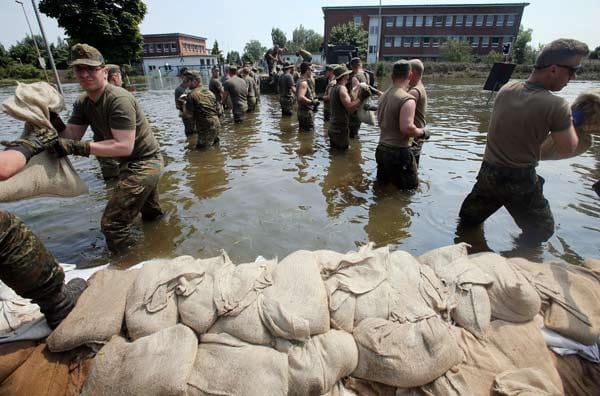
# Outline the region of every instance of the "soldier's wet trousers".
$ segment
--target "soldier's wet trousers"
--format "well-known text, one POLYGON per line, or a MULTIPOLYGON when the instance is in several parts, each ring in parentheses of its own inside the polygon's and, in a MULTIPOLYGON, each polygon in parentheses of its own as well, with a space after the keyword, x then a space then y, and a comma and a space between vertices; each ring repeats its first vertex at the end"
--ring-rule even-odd
POLYGON ((350 115, 349 126, 349 136, 350 138, 354 138, 358 137, 358 133, 361 125, 361 122, 356 113, 354 113, 350 115))
POLYGON ((330 126, 328 130, 329 141, 330 143, 330 148, 334 149, 343 150, 348 149, 349 145, 349 135, 348 128, 338 128, 330 126))
POLYGON ((302 131, 309 131, 314 129, 314 115, 312 111, 301 107, 301 108, 298 109, 298 114, 299 129, 302 131))
POLYGON ((280 102, 282 114, 282 116, 291 116, 292 114, 294 102, 294 98, 286 97, 280 97, 280 102))
POLYGON ((418 178, 416 161, 409 147, 395 147, 382 144, 378 144, 376 151, 377 175, 377 181, 384 183, 390 182, 402 189, 414 189, 418 187, 418 178))

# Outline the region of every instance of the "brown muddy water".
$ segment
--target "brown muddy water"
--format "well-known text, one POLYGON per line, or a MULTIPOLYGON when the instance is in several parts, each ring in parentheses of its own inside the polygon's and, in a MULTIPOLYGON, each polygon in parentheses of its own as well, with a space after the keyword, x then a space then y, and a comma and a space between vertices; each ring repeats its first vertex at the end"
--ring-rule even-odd
MULTIPOLYGON (((492 102, 487 103, 489 93, 481 91, 481 80, 442 80, 426 81, 430 98, 429 129, 434 135, 425 145, 421 159, 419 189, 411 194, 391 188, 374 188, 376 168, 375 151, 378 140, 378 128, 363 125, 360 136, 346 153, 330 154, 321 110, 316 116, 316 132, 299 134, 296 117, 281 120, 278 99, 273 95, 261 95, 258 110, 241 125, 236 125, 226 116, 219 146, 203 151, 195 150, 195 137, 187 140, 173 103, 173 91, 179 81, 167 78, 136 85, 135 95, 140 101, 161 146, 165 161, 165 172, 159 186, 161 202, 166 212, 165 218, 153 224, 135 223, 134 232, 140 236, 140 243, 125 257, 117 258, 109 256, 100 228, 100 219, 106 203, 107 190, 95 159, 75 158, 73 164, 90 188, 90 195, 69 199, 39 198, 0 206, 20 216, 37 234, 61 262, 90 266, 110 261, 129 264, 156 257, 172 257, 185 254, 203 258, 217 255, 223 248, 236 263, 252 261, 258 256, 282 258, 298 249, 330 249, 344 253, 372 240, 379 246, 388 244, 416 255, 456 241, 456 219, 461 203, 472 187, 482 159, 492 102)), ((525 256, 535 260, 563 260, 580 264, 586 257, 600 257, 600 201, 590 187, 600 177, 600 143, 596 143, 587 153, 573 159, 541 163, 537 172, 546 179, 545 192, 555 217, 556 232, 549 241, 536 248, 520 247, 515 240, 520 231, 506 210, 502 209, 486 221, 483 236, 489 248, 504 254, 525 256)), ((22 125, 4 114, 0 114, 0 139, 15 138, 22 125)), ((559 94, 571 102, 578 93, 599 84, 591 81, 574 81, 559 94)), ((67 84, 65 88, 67 106, 71 105, 79 92, 78 84, 67 84)), ((0 102, 11 95, 15 87, 1 87, 0 102)), ((473 240, 477 235, 460 236, 473 240)), ((69 111, 61 114, 66 120, 69 111)))

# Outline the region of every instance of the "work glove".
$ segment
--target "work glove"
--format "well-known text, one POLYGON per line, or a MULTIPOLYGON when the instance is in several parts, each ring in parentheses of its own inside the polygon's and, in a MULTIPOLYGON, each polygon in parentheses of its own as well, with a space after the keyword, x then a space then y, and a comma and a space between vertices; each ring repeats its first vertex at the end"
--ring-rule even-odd
POLYGON ((313 112, 316 112, 317 111, 320 104, 320 101, 316 99, 314 99, 313 101, 312 99, 312 103, 313 109, 312 107, 313 112))
POLYGON ((52 125, 58 133, 59 133, 63 132, 66 128, 66 126, 60 117, 58 113, 51 111, 50 112, 50 121, 52 125))
POLYGON ((33 131, 29 137, 25 138, 20 138, 13 141, 1 141, 0 144, 4 145, 7 148, 4 150, 15 150, 21 152, 25 157, 27 162, 34 156, 42 152, 47 149, 50 149, 56 145, 58 138, 57 133, 49 129, 42 128, 33 131))
POLYGON ((424 134, 415 138, 418 140, 429 140, 431 135, 430 134, 427 130, 424 129, 424 131, 423 129, 424 134))
POLYGON ((366 111, 377 111, 378 109, 378 105, 376 104, 371 103, 373 102, 366 101, 363 106, 363 109, 366 111))
POLYGON ((71 139, 59 138, 56 144, 50 149, 60 158, 70 154, 74 155, 81 156, 89 157, 90 153, 90 142, 88 141, 73 140, 71 139))

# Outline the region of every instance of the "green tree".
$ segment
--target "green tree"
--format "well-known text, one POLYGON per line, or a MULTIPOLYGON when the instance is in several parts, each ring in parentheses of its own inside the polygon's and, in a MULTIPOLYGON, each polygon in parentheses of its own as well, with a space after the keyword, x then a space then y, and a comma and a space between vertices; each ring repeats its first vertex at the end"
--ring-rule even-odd
POLYGON ((267 50, 267 48, 261 45, 261 43, 257 40, 251 40, 244 46, 244 52, 242 57, 245 61, 254 62, 262 58, 267 50))
POLYGON ((281 29, 277 28, 272 28, 271 34, 273 45, 277 45, 281 48, 285 47, 288 41, 286 36, 284 32, 281 29))
POLYGON ((338 45, 339 44, 349 44, 357 47, 359 57, 365 59, 367 52, 368 32, 359 25, 355 25, 352 21, 348 23, 334 26, 331 30, 328 44, 338 45))
POLYGON ((0 67, 4 68, 5 67, 6 67, 13 62, 13 60, 10 56, 9 53, 1 43, 0 45, 0 67))
POLYGON ((594 49, 594 50, 590 52, 589 57, 589 59, 599 59, 600 57, 600 46, 599 46, 594 49))
POLYGON ((441 60, 449 62, 453 62, 464 63, 472 62, 472 48, 468 41, 464 40, 458 40, 452 39, 447 41, 443 48, 441 48, 440 52, 440 56, 441 60))
POLYGON ((227 64, 239 64, 241 63, 241 59, 239 53, 236 51, 231 51, 227 53, 226 58, 227 64))
POLYGON ((148 10, 143 0, 71 0, 67 1, 59 0, 41 0, 39 4, 40 11, 49 16, 57 19, 59 26, 63 27, 73 43, 86 43, 95 47, 102 53, 107 62, 119 64, 129 63, 139 59, 143 48, 143 38, 138 28, 148 10))
POLYGON ((292 36, 292 40, 287 42, 287 47, 290 53, 294 53, 298 48, 302 48, 310 52, 318 52, 321 48, 323 41, 323 36, 317 33, 311 29, 306 29, 301 25, 294 30, 292 36))
MULTIPOLYGON (((64 69, 68 68, 68 64, 70 56, 70 48, 67 42, 58 36, 57 44, 51 43, 50 46, 53 57, 55 64, 58 69, 64 69)), ((49 66, 49 59, 47 59, 48 63, 49 66)))
POLYGON ((214 44, 211 50, 211 54, 217 57, 217 59, 219 64, 223 64, 224 62, 223 52, 220 49, 217 40, 215 40, 214 44))
POLYGON ((488 54, 483 56, 482 58, 482 62, 490 65, 496 62, 499 62, 503 60, 504 56, 500 53, 494 50, 491 50, 488 54))
POLYGON ((521 26, 519 30, 518 34, 513 46, 512 56, 515 63, 520 64, 529 64, 533 63, 535 59, 532 59, 534 52, 533 48, 529 44, 532 39, 532 29, 525 29, 521 26))
MULTIPOLYGON (((34 40, 31 36, 27 35, 25 38, 19 41, 10 47, 9 52, 10 57, 14 60, 19 62, 23 64, 29 64, 33 65, 37 67, 39 66, 38 58, 38 54, 35 47, 34 40)), ((35 34, 35 42, 40 50, 44 48, 43 44, 43 40, 41 36, 35 34)))

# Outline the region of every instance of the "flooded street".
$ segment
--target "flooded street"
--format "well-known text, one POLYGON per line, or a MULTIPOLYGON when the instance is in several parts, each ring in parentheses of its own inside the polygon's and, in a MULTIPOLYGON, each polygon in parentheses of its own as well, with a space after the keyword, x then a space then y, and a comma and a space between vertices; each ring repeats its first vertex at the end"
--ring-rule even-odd
MULTIPOLYGON (((186 254, 201 258, 216 256, 223 248, 236 263, 252 261, 258 256, 282 258, 298 249, 328 249, 345 252, 372 240, 378 246, 388 244, 416 255, 437 247, 454 243, 458 211, 463 200, 472 188, 484 151, 487 128, 493 100, 488 104, 489 93, 481 90, 482 80, 425 80, 430 99, 428 122, 432 138, 424 145, 420 168, 420 188, 413 193, 374 188, 376 169, 375 154, 379 133, 376 127, 362 125, 359 139, 352 141, 348 153, 330 154, 321 109, 315 118, 316 132, 299 133, 296 116, 281 120, 277 95, 261 95, 258 109, 242 124, 234 125, 227 114, 218 146, 202 151, 195 149, 195 138, 187 140, 173 102, 173 91, 179 80, 171 78, 136 85, 135 95, 140 101, 161 146, 165 161, 165 172, 159 186, 161 203, 166 213, 165 219, 152 224, 135 223, 134 231, 144 238, 122 262, 128 264, 155 257, 171 257, 186 254)), ((484 237, 488 247, 497 252, 528 257, 535 260, 563 260, 580 264, 586 257, 600 257, 600 201, 590 187, 600 176, 600 144, 598 140, 584 155, 572 159, 541 163, 537 172, 547 180, 544 189, 555 217, 556 233, 538 249, 530 250, 517 245, 514 240, 521 232, 506 210, 502 209, 485 222, 484 237)), ((85 266, 100 264, 111 260, 100 230, 100 219, 106 203, 107 190, 96 159, 74 158, 73 164, 90 188, 90 195, 69 199, 40 198, 11 204, 0 204, 0 208, 15 213, 36 232, 60 261, 85 266)), ((23 124, 1 113, 0 118, 0 139, 15 138, 23 124)), ((571 102, 581 91, 598 86, 598 82, 574 81, 559 94, 571 102)), ((80 91, 77 83, 64 86, 68 110, 80 91)), ((0 102, 14 93, 14 87, 0 87, 0 102)), ((61 113, 66 122, 69 111, 61 113)))

